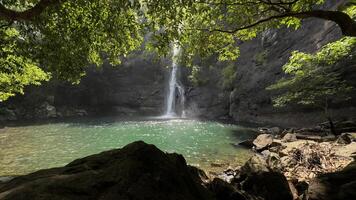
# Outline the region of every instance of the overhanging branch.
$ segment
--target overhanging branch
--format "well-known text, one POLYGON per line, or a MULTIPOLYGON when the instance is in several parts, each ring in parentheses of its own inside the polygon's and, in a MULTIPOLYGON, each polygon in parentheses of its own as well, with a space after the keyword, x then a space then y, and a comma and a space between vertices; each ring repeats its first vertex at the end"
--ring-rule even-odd
POLYGON ((235 33, 238 31, 248 29, 256 26, 263 23, 276 19, 280 19, 288 17, 294 17, 302 19, 306 18, 310 18, 313 17, 335 22, 340 28, 343 34, 343 35, 348 36, 356 37, 356 22, 347 14, 343 12, 339 11, 312 10, 314 11, 298 12, 299 13, 289 12, 278 15, 274 15, 257 21, 248 25, 229 30, 217 29, 208 30, 208 31, 215 32, 235 33))
POLYGON ((0 19, 2 19, 8 21, 29 21, 38 16, 48 7, 59 3, 62 1, 60 0, 42 0, 39 2, 33 7, 24 11, 16 11, 6 8, 4 5, 0 4, 0 19))

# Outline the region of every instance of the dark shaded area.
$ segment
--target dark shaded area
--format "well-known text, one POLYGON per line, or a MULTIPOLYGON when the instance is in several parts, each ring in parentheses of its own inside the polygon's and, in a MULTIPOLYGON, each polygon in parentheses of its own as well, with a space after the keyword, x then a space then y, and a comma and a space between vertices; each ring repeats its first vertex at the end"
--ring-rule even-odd
POLYGON ((243 184, 242 188, 243 190, 252 194, 255 194, 262 197, 266 200, 292 200, 293 196, 291 192, 290 191, 289 186, 287 180, 284 176, 283 174, 276 172, 263 172, 259 173, 253 174, 246 178, 246 179, 243 184))
POLYGON ((185 160, 181 155, 164 153, 153 145, 149 145, 143 142, 134 142, 121 149, 112 150, 73 161, 64 167, 39 171, 25 176, 18 177, 3 185, 0 185, 0 199, 10 200, 31 199, 35 200, 42 199, 60 200, 71 199, 82 200, 99 199, 105 200, 114 199, 141 200, 145 199, 180 200, 204 200, 213 199, 211 193, 203 186, 198 173, 187 166, 185 160))
POLYGON ((56 118, 67 117, 79 117, 89 115, 93 116, 112 115, 119 115, 127 117, 134 116, 157 116, 163 113, 163 107, 166 91, 166 80, 169 70, 163 66, 167 65, 164 60, 157 60, 153 55, 138 52, 123 60, 123 65, 117 66, 111 66, 106 62, 101 69, 93 66, 88 69, 86 75, 81 81, 80 85, 74 85, 61 81, 53 80, 40 86, 31 86, 26 88, 25 95, 18 95, 1 104, 2 112, 0 108, 0 115, 4 116, 5 120, 25 120, 56 118))
POLYGON ((316 178, 310 183, 308 191, 309 200, 347 200, 356 199, 356 163, 355 161, 341 171, 332 173, 324 174, 321 175, 316 178))

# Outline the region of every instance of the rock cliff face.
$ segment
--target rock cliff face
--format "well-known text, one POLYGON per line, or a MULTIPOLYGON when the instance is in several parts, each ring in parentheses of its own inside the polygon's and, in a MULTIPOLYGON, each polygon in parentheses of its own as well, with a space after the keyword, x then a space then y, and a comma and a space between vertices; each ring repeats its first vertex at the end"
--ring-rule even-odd
POLYGON ((6 108, 4 113, 9 117, 15 115, 12 119, 26 119, 74 116, 93 115, 110 114, 128 116, 157 115, 162 114, 164 106, 163 106, 166 90, 166 83, 170 69, 164 67, 169 64, 152 56, 141 53, 137 53, 124 60, 122 65, 114 67, 107 63, 101 68, 92 67, 87 70, 87 74, 81 81, 80 85, 74 85, 58 81, 51 81, 39 87, 28 87, 25 92, 25 95, 18 95, 3 104, 6 108))
MULTIPOLYGON (((187 116, 212 119, 226 119, 230 118, 236 121, 250 122, 283 126, 309 126, 324 121, 321 111, 309 108, 291 106, 281 109, 277 109, 272 106, 271 97, 276 94, 264 89, 283 76, 282 66, 287 62, 292 51, 297 50, 310 53, 315 52, 327 43, 339 39, 341 35, 339 28, 331 22, 314 19, 304 20, 302 27, 297 31, 289 29, 271 30, 266 32, 254 40, 240 44, 241 55, 233 65, 237 73, 233 83, 228 87, 223 87, 223 80, 222 69, 227 65, 214 60, 201 66, 201 76, 204 80, 198 85, 193 84, 188 77, 191 73, 191 69, 181 68, 180 78, 186 89, 186 106, 187 116)), ((30 87, 25 91, 27 95, 14 97, 1 106, 8 108, 0 110, 4 119, 43 118, 100 114, 113 114, 127 116, 156 116, 163 113, 169 76, 169 68, 165 67, 170 65, 169 61, 158 59, 154 56, 139 52, 126 59, 121 66, 113 68, 106 63, 102 69, 92 68, 88 70, 87 75, 79 85, 72 85, 56 81, 52 81, 40 87, 30 87)), ((332 106, 335 119, 356 118, 356 95, 352 101, 332 106)), ((346 79, 356 86, 356 61, 353 55, 338 64, 338 68, 346 79)), ((356 51, 352 54, 356 56, 356 51)))
MULTIPOLYGON (((234 64, 236 75, 233 87, 229 90, 222 88, 222 76, 221 69, 224 68, 224 63, 215 63, 213 69, 207 67, 203 68, 203 77, 208 77, 206 83, 197 87, 193 87, 187 92, 188 100, 188 110, 192 108, 192 112, 206 118, 226 118, 231 117, 234 121, 250 122, 264 124, 273 124, 281 126, 310 126, 320 122, 325 121, 322 111, 311 108, 292 106, 288 106, 282 109, 276 109, 272 104, 272 97, 277 94, 276 92, 268 91, 265 88, 272 84, 277 80, 285 76, 282 70, 282 66, 288 61, 292 51, 298 50, 304 52, 313 53, 329 42, 342 38, 339 28, 331 22, 314 19, 304 20, 303 26, 297 31, 289 29, 269 30, 254 40, 240 44, 241 55, 234 64)), ((345 79, 349 81, 352 85, 356 86, 356 61, 354 58, 356 51, 352 55, 336 65, 336 69, 340 71, 345 79)), ((353 100, 342 104, 332 105, 333 114, 336 119, 356 118, 356 96, 353 94, 353 100)))
POLYGON ((127 115, 159 115, 162 111, 165 94, 166 80, 168 70, 161 65, 165 64, 159 61, 155 62, 153 57, 147 57, 141 53, 139 57, 133 56, 124 61, 123 65, 115 67, 105 64, 101 70, 90 69, 87 75, 79 86, 74 86, 62 85, 57 88, 55 102, 55 106, 66 106, 70 105, 75 107, 82 106, 96 113, 109 113, 127 115))
MULTIPOLYGON (((241 56, 236 64, 237 70, 237 75, 234 88, 230 95, 230 114, 236 121, 251 121, 260 123, 275 124, 285 126, 304 126, 314 124, 324 120, 321 112, 317 110, 291 106, 281 109, 277 109, 272 106, 271 97, 276 94, 264 89, 272 84, 277 80, 284 76, 282 66, 287 62, 291 52, 295 50, 310 53, 314 52, 327 43, 339 39, 341 35, 340 31, 336 25, 330 22, 315 19, 311 19, 304 22, 302 28, 296 31, 287 29, 277 30, 271 30, 265 33, 259 38, 255 40, 241 44, 241 56)), ((338 64, 337 68, 342 71, 345 79, 355 86, 356 62, 352 56, 338 64)), ((355 111, 356 101, 354 100, 346 104, 338 105, 334 105, 334 115, 336 118, 345 117, 355 117, 355 111)))
POLYGON ((223 84, 223 79, 222 72, 223 66, 218 63, 213 63, 213 67, 207 66, 201 66, 200 71, 199 77, 202 79, 200 84, 193 84, 187 77, 183 78, 184 85, 186 86, 186 105, 185 107, 187 115, 191 117, 203 118, 215 120, 217 119, 222 120, 230 118, 229 113, 229 106, 230 108, 229 99, 229 91, 224 89, 223 84))

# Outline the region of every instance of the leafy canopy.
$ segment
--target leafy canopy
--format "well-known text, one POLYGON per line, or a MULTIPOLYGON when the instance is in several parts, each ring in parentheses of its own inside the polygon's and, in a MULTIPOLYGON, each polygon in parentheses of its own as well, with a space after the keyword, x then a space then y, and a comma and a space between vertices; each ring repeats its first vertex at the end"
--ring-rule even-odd
POLYGON ((15 93, 19 93, 23 94, 23 90, 24 86, 32 84, 39 85, 41 81, 49 80, 50 74, 45 72, 39 68, 37 63, 18 52, 22 50, 18 48, 19 42, 18 37, 18 31, 13 28, 9 28, 5 30, 0 28, 0 64, 1 68, 0 73, 0 100, 5 100, 10 97, 15 95, 15 93))
POLYGON ((170 51, 173 40, 182 47, 184 53, 181 59, 187 64, 192 63, 195 59, 215 55, 221 60, 234 60, 239 56, 238 42, 251 39, 266 29, 287 26, 296 28, 300 27, 300 19, 311 16, 325 18, 325 12, 319 13, 312 12, 315 7, 324 3, 324 0, 282 0, 277 2, 264 0, 173 0, 166 1, 158 0, 78 0, 74 1, 66 0, 0 0, 0 19, 1 41, 8 40, 5 33, 10 31, 17 32, 11 36, 12 46, 6 42, 2 42, 1 44, 14 50, 0 52, 7 55, 3 60, 10 56, 18 58, 16 70, 8 71, 10 61, 3 61, 0 66, 0 72, 8 77, 17 76, 14 71, 22 69, 27 78, 16 81, 17 89, 12 89, 6 84, 1 84, 1 92, 5 94, 0 100, 4 100, 15 93, 21 93, 25 85, 38 83, 49 78, 48 73, 53 77, 77 83, 84 74, 86 67, 93 64, 99 66, 106 60, 115 65, 120 63, 121 58, 126 56, 131 52, 142 47, 144 40, 148 50, 152 50, 162 55, 167 55, 170 51), (44 10, 36 10, 41 3, 48 3, 44 10), (33 73, 25 72, 31 66, 33 73), (31 10, 31 15, 26 12, 31 10))
POLYGON ((293 52, 288 63, 283 68, 284 72, 290 76, 281 79, 276 83, 268 87, 269 90, 281 90, 282 94, 274 98, 273 102, 275 106, 280 107, 290 103, 295 103, 305 105, 312 105, 326 109, 331 98, 332 99, 346 100, 350 97, 346 96, 353 89, 346 81, 342 79, 341 74, 334 67, 336 62, 350 55, 351 51, 356 47, 356 38, 345 37, 340 40, 326 45, 320 51, 315 54, 309 54, 297 51, 293 52))

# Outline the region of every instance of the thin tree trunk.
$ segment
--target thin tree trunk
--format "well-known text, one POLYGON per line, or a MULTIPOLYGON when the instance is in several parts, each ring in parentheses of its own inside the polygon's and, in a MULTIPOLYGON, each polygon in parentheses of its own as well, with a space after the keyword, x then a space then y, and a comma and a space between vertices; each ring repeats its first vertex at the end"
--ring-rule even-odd
POLYGON ((324 109, 325 115, 329 123, 330 128, 330 132, 334 135, 336 135, 334 136, 338 135, 335 127, 331 116, 328 109, 328 100, 326 97, 325 102, 325 107, 324 109))
POLYGON ((330 126, 330 130, 332 134, 336 136, 337 135, 338 135, 335 127, 331 117, 328 117, 328 121, 330 126))

